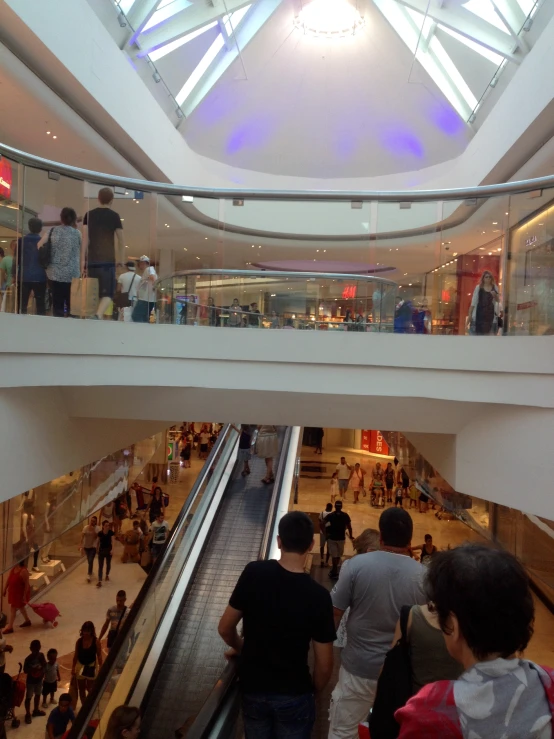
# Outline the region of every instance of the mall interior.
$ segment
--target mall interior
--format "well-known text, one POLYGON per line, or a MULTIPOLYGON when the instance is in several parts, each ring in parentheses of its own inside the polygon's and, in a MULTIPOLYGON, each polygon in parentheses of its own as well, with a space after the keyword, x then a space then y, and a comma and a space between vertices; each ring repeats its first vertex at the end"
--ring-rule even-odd
MULTIPOLYGON (((304 511, 313 521, 316 542, 304 570, 331 592, 334 582, 319 548, 320 516, 336 495, 331 481, 342 456, 351 469, 359 463, 365 483, 340 491, 355 536, 378 526, 382 513, 400 503, 414 522, 410 554, 417 560, 427 534, 441 553, 471 542, 512 554, 525 567, 535 606, 534 632, 523 656, 554 669, 554 455, 554 74, 554 0, 41 0, 1 0, 0 5, 0 452, 0 572, 7 667, 15 697, 32 638, 58 651, 59 694, 70 690, 81 624, 92 620, 98 635, 122 588, 127 608, 109 650, 104 638, 87 700, 76 697, 69 739, 114 737, 107 725, 116 706, 140 706, 143 738, 222 739, 242 735, 236 663, 226 661, 217 625, 243 567, 253 560, 278 559, 277 523, 290 510, 304 511), (84 531, 93 517, 115 531, 109 580, 99 578, 99 557, 89 572, 84 531), (101 203, 116 212, 107 255, 99 258, 88 217, 101 203), (14 612, 11 581, 28 572, 27 609, 14 612), (263 428, 278 436, 271 470, 256 449, 263 428), (154 516, 161 499, 168 530, 166 541, 152 550, 154 516), (395 471, 391 499, 380 488, 376 465, 395 471), (242 435, 253 428, 249 474, 244 474, 242 435)), ((27 713, 14 696, 4 721, 7 736, 44 737, 48 718, 27 713)), ((341 646, 334 645, 334 669, 329 685, 317 694, 314 738, 329 733, 328 704, 340 670, 341 646)), ((342 562, 356 554, 347 537, 342 562)))

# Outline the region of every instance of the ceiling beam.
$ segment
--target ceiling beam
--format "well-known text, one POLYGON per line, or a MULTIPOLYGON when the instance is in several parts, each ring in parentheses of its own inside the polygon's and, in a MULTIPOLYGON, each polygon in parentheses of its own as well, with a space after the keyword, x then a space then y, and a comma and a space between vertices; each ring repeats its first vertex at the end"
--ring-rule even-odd
POLYGON ((493 6, 498 16, 510 32, 515 44, 526 54, 529 50, 529 46, 526 40, 519 34, 526 20, 526 16, 519 5, 515 0, 491 0, 493 6))
MULTIPOLYGON (((224 44, 222 50, 202 75, 181 106, 187 116, 193 111, 230 66, 239 56, 241 52, 254 37, 271 16, 280 4, 282 0, 258 0, 240 25, 234 32, 230 40, 235 42, 230 49, 226 49, 224 44)), ((230 2, 227 0, 227 8, 230 12, 230 2)))
POLYGON ((396 0, 397 3, 426 15, 437 23, 454 31, 517 64, 521 63, 521 58, 515 55, 513 38, 463 8, 452 6, 448 8, 434 6, 426 0, 396 0))
POLYGON ((252 0, 228 0, 224 3, 215 3, 213 7, 201 3, 197 3, 179 12, 170 20, 160 26, 156 26, 142 33, 138 39, 142 55, 160 48, 171 42, 176 40, 187 34, 192 32, 213 21, 246 5, 251 4, 252 0))
POLYGON ((131 38, 129 40, 129 44, 135 43, 136 39, 155 12, 159 3, 159 0, 136 0, 126 16, 129 23, 133 31, 131 38))

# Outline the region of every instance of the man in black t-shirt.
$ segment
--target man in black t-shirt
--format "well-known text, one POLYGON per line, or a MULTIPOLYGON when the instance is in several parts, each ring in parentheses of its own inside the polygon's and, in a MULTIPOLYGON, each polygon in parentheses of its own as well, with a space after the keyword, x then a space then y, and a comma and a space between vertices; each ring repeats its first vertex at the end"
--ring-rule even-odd
POLYGON ((276 739, 285 735, 300 739, 310 739, 315 719, 314 691, 321 691, 330 678, 333 666, 333 642, 336 638, 330 594, 304 571, 306 554, 314 547, 314 531, 312 522, 305 513, 293 510, 280 519, 278 542, 281 553, 281 560, 258 561, 248 564, 241 575, 219 624, 219 634, 231 648, 227 656, 240 655, 239 674, 246 739, 276 739), (314 672, 312 680, 308 666, 308 654, 311 642, 314 649, 314 672), (243 620, 244 638, 239 637, 237 625, 243 620))
POLYGON ((329 553, 332 559, 332 568, 329 574, 330 579, 337 579, 338 577, 341 559, 344 553, 344 548, 346 535, 346 531, 348 531, 350 538, 353 539, 352 529, 350 516, 342 511, 342 501, 335 501, 335 511, 327 516, 325 520, 325 526, 327 534, 328 548, 329 553))
POLYGON ((109 187, 99 189, 98 196, 99 206, 85 214, 83 219, 82 260, 82 272, 87 264, 87 277, 98 279, 99 287, 99 303, 96 315, 101 320, 112 301, 116 288, 116 265, 122 266, 124 259, 123 228, 121 219, 118 213, 111 209, 113 201, 113 192, 109 187), (86 226, 88 233, 88 239, 84 231, 86 226), (117 239, 117 251, 115 244, 117 239))

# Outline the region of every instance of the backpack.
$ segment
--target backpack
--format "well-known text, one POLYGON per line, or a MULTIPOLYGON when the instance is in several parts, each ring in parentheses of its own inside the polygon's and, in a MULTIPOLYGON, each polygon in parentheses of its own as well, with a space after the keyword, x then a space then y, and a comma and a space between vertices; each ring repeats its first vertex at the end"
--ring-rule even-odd
POLYGON ((51 264, 52 260, 52 236, 53 228, 51 228, 46 243, 41 246, 38 251, 38 260, 41 267, 45 269, 51 264))
POLYGON ((387 653, 383 667, 378 680, 375 701, 368 720, 371 739, 395 739, 399 736, 400 727, 394 717, 394 713, 406 704, 412 696, 412 671, 409 644, 407 634, 407 627, 411 606, 402 606, 400 614, 401 638, 387 653))

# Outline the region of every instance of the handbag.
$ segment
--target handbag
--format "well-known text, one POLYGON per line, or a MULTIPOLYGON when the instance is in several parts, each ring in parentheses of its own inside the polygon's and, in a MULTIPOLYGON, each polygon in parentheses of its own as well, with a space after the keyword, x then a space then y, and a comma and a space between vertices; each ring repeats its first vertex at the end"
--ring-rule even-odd
POLYGON ((71 315, 81 317, 89 317, 95 314, 97 310, 99 301, 99 284, 97 278, 74 278, 71 283, 70 308, 71 315))
POLYGON ((371 739, 395 739, 399 736, 400 727, 394 717, 395 712, 406 704, 412 696, 412 670, 407 628, 411 606, 402 606, 400 614, 401 638, 387 653, 383 667, 378 680, 374 705, 368 720, 371 739))
POLYGON ((73 706, 77 706, 78 695, 78 691, 77 680, 75 676, 72 676, 70 682, 68 692, 71 698, 71 702, 73 706))
POLYGON ((81 672, 81 676, 90 679, 94 679, 96 675, 96 662, 86 665, 84 665, 81 672))
POLYGON ((39 248, 38 253, 38 261, 41 267, 44 269, 48 268, 52 261, 52 237, 53 227, 49 233, 47 241, 39 248))
POLYGON ((122 620, 126 612, 127 608, 126 605, 121 614, 117 624, 116 629, 108 631, 107 644, 108 648, 112 647, 116 640, 122 620))
POLYGON ((121 308, 129 307, 133 304, 129 296, 130 291, 137 276, 135 272, 129 286, 129 291, 116 293, 113 298, 113 302, 116 307, 121 308))

